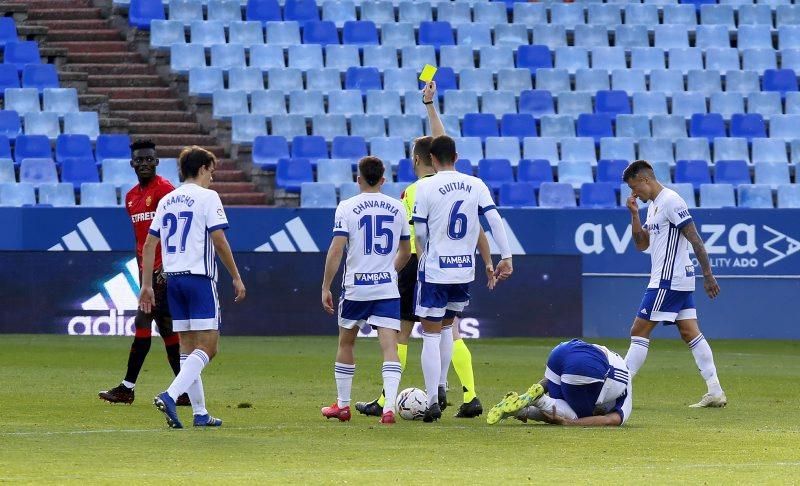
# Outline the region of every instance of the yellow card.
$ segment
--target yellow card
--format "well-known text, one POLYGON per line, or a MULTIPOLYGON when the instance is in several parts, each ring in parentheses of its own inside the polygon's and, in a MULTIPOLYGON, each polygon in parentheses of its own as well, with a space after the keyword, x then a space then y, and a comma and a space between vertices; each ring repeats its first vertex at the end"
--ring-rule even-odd
POLYGON ((434 76, 438 69, 432 65, 426 64, 423 68, 421 73, 419 77, 419 80, 425 83, 432 81, 434 76))

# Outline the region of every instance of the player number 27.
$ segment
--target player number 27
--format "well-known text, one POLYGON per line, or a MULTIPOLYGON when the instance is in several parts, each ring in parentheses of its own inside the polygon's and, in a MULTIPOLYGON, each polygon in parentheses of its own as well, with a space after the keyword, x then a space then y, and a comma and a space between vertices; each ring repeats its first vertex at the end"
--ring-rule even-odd
POLYGON ((365 215, 359 221, 359 229, 365 228, 364 251, 364 255, 370 255, 373 251, 379 255, 386 255, 391 252, 393 240, 393 233, 390 228, 384 227, 384 224, 390 224, 394 222, 394 217, 386 215, 365 215), (375 241, 383 238, 386 237, 385 245, 375 241))
POLYGON ((165 214, 162 223, 162 227, 167 231, 167 235, 165 239, 166 250, 168 254, 173 254, 177 252, 177 246, 170 244, 171 238, 177 233, 179 223, 179 219, 183 222, 183 226, 180 239, 180 251, 181 253, 185 252, 187 238, 194 214, 190 211, 184 211, 179 213, 178 217, 170 213, 165 214))

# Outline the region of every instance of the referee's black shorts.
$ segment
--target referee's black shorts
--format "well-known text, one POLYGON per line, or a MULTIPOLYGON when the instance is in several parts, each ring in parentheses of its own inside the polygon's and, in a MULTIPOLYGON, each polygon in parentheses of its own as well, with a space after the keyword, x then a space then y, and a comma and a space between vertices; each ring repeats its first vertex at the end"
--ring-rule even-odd
POLYGON ((409 260, 403 269, 398 274, 398 285, 400 296, 401 320, 416 322, 418 319, 415 313, 415 290, 418 277, 418 258, 416 254, 412 254, 409 260))

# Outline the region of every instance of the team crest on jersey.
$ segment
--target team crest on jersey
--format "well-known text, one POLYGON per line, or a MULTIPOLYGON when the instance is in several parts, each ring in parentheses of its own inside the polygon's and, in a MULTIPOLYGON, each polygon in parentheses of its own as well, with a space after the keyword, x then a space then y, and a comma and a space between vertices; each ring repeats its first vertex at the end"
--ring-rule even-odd
POLYGON ((133 201, 128 201, 128 204, 127 202, 128 207, 132 207, 133 205, 133 201))
POLYGON ((354 273, 354 285, 374 285, 390 283, 392 282, 392 278, 390 272, 378 272, 374 273, 354 273))
POLYGON ((147 196, 145 203, 147 207, 151 206, 152 200, 152 196, 147 196))
POLYGON ((472 255, 468 255, 446 256, 439 256, 439 268, 467 268, 472 267, 472 255))

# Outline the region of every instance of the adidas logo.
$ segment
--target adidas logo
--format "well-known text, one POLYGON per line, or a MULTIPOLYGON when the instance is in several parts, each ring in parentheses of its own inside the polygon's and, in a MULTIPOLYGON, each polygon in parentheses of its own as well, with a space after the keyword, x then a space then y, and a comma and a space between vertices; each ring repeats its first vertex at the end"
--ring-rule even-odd
MULTIPOLYGON (((526 254, 518 239, 504 217, 503 222, 506 232, 511 252, 514 255, 522 255, 526 254)), ((485 232, 492 254, 499 254, 500 252, 497 244, 492 235, 491 230, 485 232)))
POLYGON ((255 252, 319 252, 320 250, 314 241, 300 217, 296 217, 284 224, 285 229, 277 232, 270 236, 268 241, 254 249, 255 252))
POLYGON ((94 220, 90 217, 78 223, 77 229, 65 235, 61 239, 62 243, 57 244, 48 249, 48 251, 85 251, 111 251, 110 246, 100 231, 94 220))

